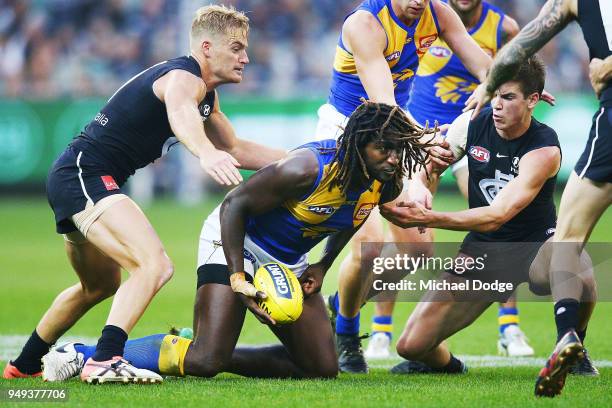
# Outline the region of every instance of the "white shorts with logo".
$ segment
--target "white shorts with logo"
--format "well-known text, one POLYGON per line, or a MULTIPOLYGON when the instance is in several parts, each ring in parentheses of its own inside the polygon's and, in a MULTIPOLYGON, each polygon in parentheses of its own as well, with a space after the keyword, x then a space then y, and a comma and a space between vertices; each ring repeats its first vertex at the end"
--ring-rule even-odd
MULTIPOLYGON (((206 219, 202 228, 199 242, 198 257, 198 268, 207 264, 213 264, 228 265, 222 248, 220 228, 220 204, 206 219)), ((298 263, 294 264, 286 264, 276 259, 254 243, 247 234, 244 241, 244 271, 252 276, 261 265, 272 262, 284 264, 299 278, 308 266, 306 254, 301 257, 298 263)))

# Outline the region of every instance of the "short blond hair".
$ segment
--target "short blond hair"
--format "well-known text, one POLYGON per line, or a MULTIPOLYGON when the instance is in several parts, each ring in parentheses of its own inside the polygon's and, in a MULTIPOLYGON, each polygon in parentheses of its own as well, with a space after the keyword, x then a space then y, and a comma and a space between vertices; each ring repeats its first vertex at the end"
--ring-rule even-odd
POLYGON ((234 32, 241 32, 246 36, 249 30, 249 18, 243 12, 236 10, 233 6, 215 5, 211 5, 213 4, 199 8, 196 12, 192 24, 190 36, 190 44, 193 48, 194 41, 199 39, 204 33, 215 34, 226 34, 234 32))

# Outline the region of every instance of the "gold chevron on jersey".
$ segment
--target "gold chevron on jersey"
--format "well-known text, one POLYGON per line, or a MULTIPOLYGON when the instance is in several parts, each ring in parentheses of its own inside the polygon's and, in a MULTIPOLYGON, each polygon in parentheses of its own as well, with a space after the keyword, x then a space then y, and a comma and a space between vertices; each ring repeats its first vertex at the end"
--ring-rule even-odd
POLYGON ((378 204, 381 194, 382 184, 376 180, 361 194, 357 200, 349 201, 346 196, 335 183, 339 169, 338 162, 332 162, 324 166, 323 173, 320 182, 309 196, 301 200, 295 199, 286 201, 283 205, 296 220, 305 224, 302 230, 305 237, 312 237, 336 231, 322 224, 333 216, 342 205, 354 205, 353 226, 359 226, 367 217, 372 209, 378 204))

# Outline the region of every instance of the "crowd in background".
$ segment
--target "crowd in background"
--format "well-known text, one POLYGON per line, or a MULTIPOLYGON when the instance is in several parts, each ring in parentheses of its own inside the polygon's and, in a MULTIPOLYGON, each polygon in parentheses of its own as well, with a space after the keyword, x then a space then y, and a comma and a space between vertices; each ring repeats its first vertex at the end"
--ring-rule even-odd
MULTIPOLYGON (((126 80, 150 65, 188 52, 187 37, 193 11, 207 2, 182 0, 0 0, 0 97, 45 99, 63 97, 108 96, 126 80)), ((356 0, 227 0, 221 2, 247 12, 251 22, 249 45, 250 62, 241 85, 225 88, 224 94, 245 94, 279 98, 312 97, 325 97, 328 89, 334 52, 344 15, 361 1, 356 0)), ((547 89, 552 92, 589 92, 587 51, 580 31, 575 23, 541 52, 548 66, 547 89)), ((522 26, 536 15, 544 0, 490 0, 516 19, 522 26)))

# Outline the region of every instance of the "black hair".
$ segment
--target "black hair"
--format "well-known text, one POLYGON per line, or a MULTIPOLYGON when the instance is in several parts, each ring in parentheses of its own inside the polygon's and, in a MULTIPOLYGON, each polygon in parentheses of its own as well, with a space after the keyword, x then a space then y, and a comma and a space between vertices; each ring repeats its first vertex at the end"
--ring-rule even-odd
POLYGON ((399 107, 381 103, 376 103, 364 100, 350 117, 344 130, 337 142, 337 150, 333 160, 338 162, 339 166, 338 176, 330 188, 336 184, 344 193, 349 187, 353 188, 354 180, 371 180, 362 153, 363 149, 368 143, 378 141, 396 146, 400 145, 401 149, 399 168, 394 177, 393 182, 396 189, 401 190, 402 180, 405 175, 409 177, 422 166, 424 166, 429 156, 426 148, 436 145, 431 140, 423 142, 422 137, 426 134, 434 134, 437 129, 437 122, 432 130, 428 126, 424 128, 413 122, 399 107))
POLYGON ((517 73, 510 81, 514 81, 518 83, 525 98, 534 93, 541 95, 544 89, 546 74, 545 64, 539 56, 535 55, 522 62, 517 73))

